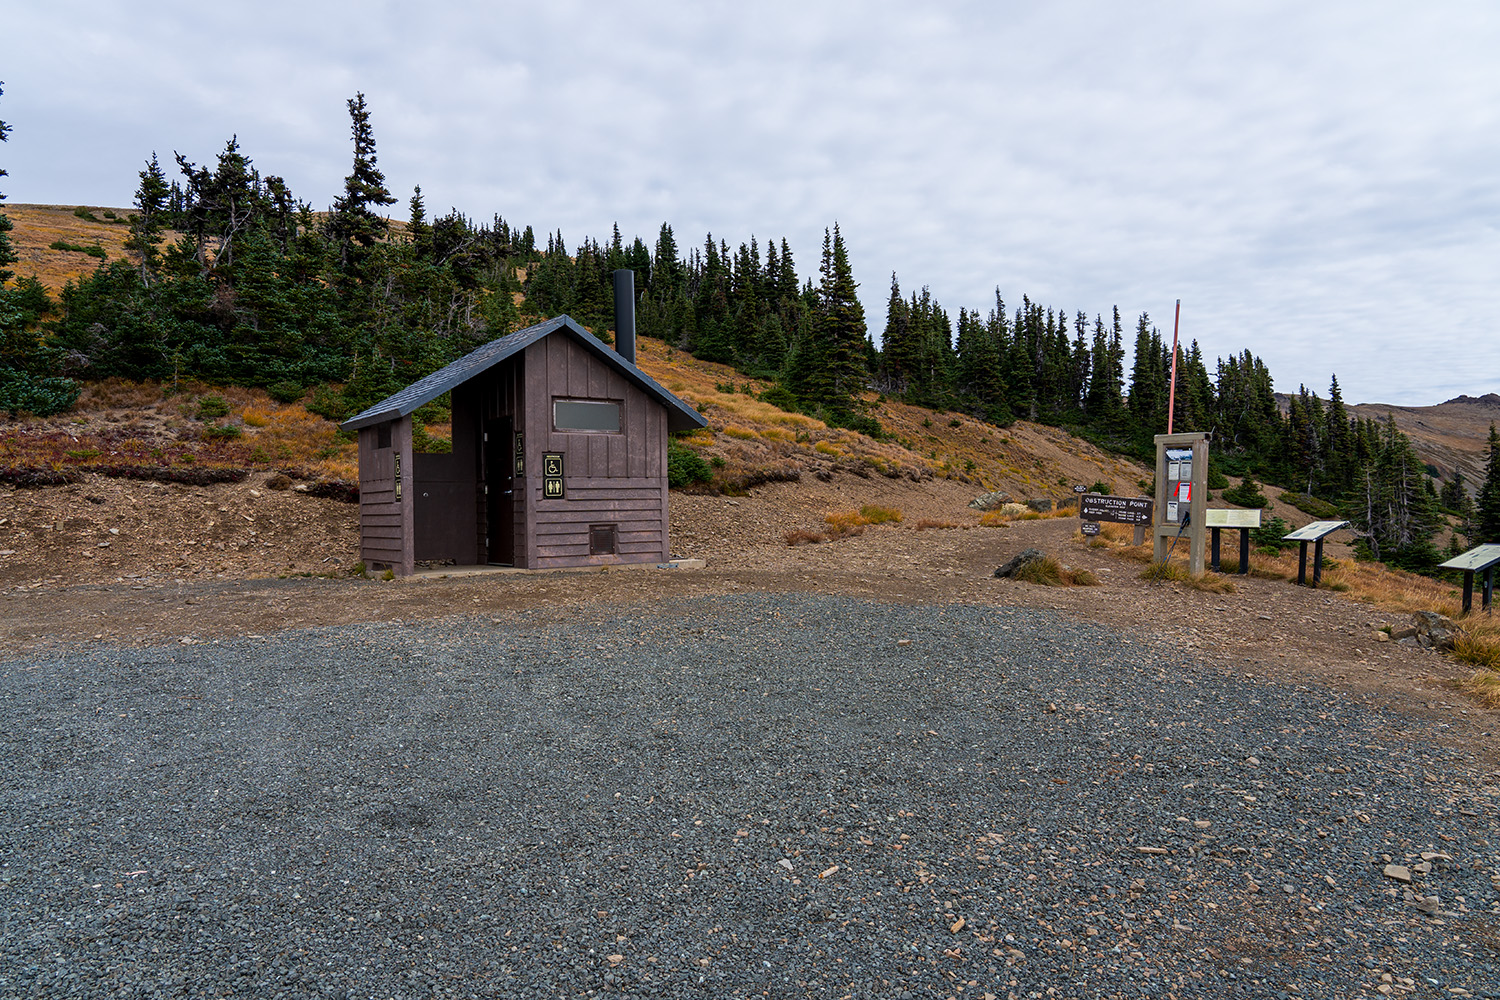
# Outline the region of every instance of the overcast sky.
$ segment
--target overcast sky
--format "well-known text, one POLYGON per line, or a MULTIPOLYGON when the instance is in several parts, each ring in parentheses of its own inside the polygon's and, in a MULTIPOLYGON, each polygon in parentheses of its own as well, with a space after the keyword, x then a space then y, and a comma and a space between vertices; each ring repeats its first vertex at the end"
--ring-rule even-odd
POLYGON ((907 293, 926 284, 955 320, 960 306, 988 310, 998 287, 1012 309, 1024 293, 1043 304, 1095 316, 1120 306, 1129 333, 1144 310, 1170 339, 1174 300, 1182 299, 1182 334, 1213 358, 1249 348, 1268 363, 1279 391, 1326 390, 1336 372, 1347 401, 1423 405, 1500 389, 1500 4, 1475 2, 1031 3, 721 2, 358 2, 52 0, 6 4, 0 116, 14 128, 0 155, 9 202, 127 206, 151 151, 210 163, 233 133, 261 171, 285 176, 296 196, 324 209, 338 192, 353 157, 345 100, 364 91, 397 216, 418 183, 430 210, 562 231, 570 248, 612 229, 653 242, 665 220, 684 249, 704 240, 788 239, 801 275, 815 275, 824 227, 841 225, 873 335, 880 336, 893 271, 907 293))

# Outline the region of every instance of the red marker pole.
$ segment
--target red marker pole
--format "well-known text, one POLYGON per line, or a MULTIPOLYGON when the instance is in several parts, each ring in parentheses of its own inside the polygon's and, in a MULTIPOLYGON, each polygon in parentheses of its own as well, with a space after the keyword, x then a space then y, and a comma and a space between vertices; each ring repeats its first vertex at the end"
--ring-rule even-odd
POLYGON ((1178 348, 1178 333, 1180 318, 1180 299, 1177 299, 1174 318, 1174 335, 1172 353, 1169 395, 1169 407, 1167 427, 1167 433, 1171 434, 1173 430, 1173 420, 1175 408, 1175 386, 1177 370, 1178 348))

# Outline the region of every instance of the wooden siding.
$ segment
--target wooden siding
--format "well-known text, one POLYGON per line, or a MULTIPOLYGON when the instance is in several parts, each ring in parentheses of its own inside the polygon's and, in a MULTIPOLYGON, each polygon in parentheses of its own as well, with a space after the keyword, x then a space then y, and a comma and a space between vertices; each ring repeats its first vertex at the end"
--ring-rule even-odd
POLYGON ((391 448, 376 448, 380 425, 362 428, 359 433, 361 559, 371 569, 389 568, 399 575, 409 575, 414 569, 414 499, 410 417, 391 424, 391 448), (397 455, 401 456, 402 480, 401 497, 396 496, 395 464, 397 455))
POLYGON ((529 564, 539 568, 668 560, 666 467, 667 415, 664 407, 569 337, 556 336, 526 349, 526 424, 528 460, 536 468, 544 451, 564 455, 564 500, 544 500, 540 476, 529 477, 524 493, 530 525, 529 564), (554 399, 609 400, 620 404, 620 432, 582 432, 553 430, 554 399), (616 553, 590 556, 590 526, 603 524, 616 527, 616 553))

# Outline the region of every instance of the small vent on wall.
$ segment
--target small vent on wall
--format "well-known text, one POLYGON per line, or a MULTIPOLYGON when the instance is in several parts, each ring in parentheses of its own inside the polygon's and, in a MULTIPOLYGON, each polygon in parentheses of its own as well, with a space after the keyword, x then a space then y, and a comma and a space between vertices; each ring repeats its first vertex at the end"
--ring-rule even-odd
POLYGON ((616 554, 616 525, 590 525, 590 555, 616 554))
POLYGON ((389 449, 392 445, 392 435, 391 430, 393 426, 389 423, 380 423, 376 429, 376 449, 389 449))

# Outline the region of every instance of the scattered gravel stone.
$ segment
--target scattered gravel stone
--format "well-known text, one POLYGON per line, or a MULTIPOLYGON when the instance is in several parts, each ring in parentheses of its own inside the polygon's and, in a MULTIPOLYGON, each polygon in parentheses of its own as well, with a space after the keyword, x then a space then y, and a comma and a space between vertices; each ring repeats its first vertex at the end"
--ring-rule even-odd
POLYGON ((1499 996, 1496 777, 1480 758, 1443 740, 1440 726, 1306 685, 1279 686, 1202 668, 1173 648, 1039 611, 969 606, 897 606, 807 594, 677 600, 658 607, 357 625, 152 648, 56 648, 1 662, 0 996, 571 997, 960 997, 1161 997, 1299 997, 1379 994, 1499 996), (1414 879, 1408 901, 1381 870, 1417 861, 1442 862, 1414 879))

